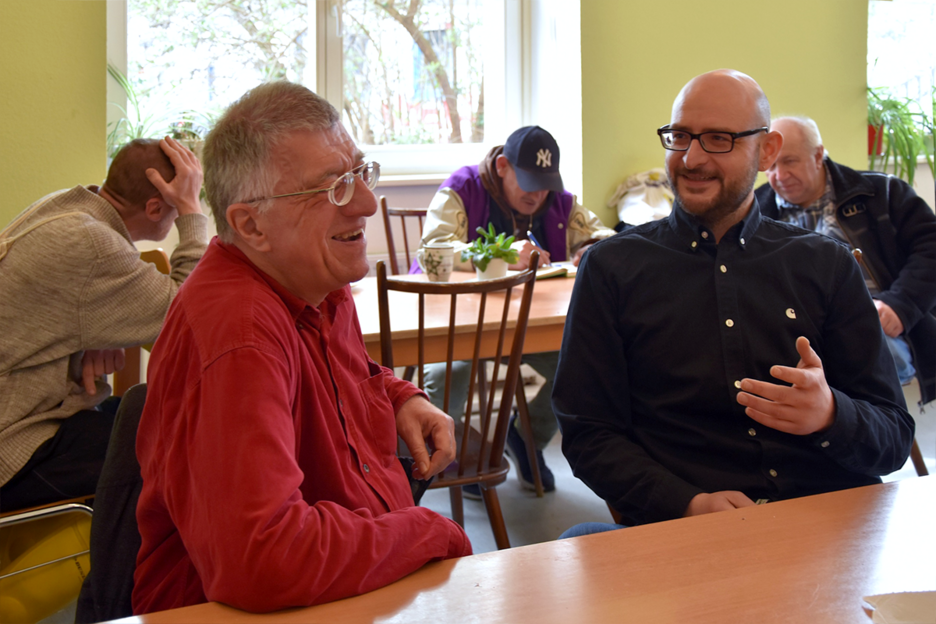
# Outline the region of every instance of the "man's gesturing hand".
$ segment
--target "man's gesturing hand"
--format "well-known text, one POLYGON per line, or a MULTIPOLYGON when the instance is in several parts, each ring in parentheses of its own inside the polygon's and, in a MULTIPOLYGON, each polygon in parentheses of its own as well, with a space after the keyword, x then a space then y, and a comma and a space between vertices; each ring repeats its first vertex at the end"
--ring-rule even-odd
POLYGON ((834 423, 835 401, 825 377, 821 361, 805 337, 800 336, 796 342, 796 348, 801 358, 796 368, 774 365, 769 372, 774 377, 793 385, 787 386, 745 378, 741 383, 741 391, 737 396, 738 403, 747 407, 745 413, 751 418, 764 425, 793 435, 805 435, 826 429, 834 423))
POLYGON ((95 379, 120 370, 125 366, 125 354, 124 349, 109 349, 107 350, 86 350, 82 358, 82 382, 88 394, 95 395, 96 391, 95 379))
POLYGON ((456 455, 456 445, 454 435, 454 422, 452 418, 434 406, 421 395, 415 395, 403 404, 396 415, 397 432, 407 446, 415 462, 415 468, 412 476, 417 479, 426 479, 440 472, 454 460, 456 455), (433 450, 431 457, 426 447, 427 443, 433 450))

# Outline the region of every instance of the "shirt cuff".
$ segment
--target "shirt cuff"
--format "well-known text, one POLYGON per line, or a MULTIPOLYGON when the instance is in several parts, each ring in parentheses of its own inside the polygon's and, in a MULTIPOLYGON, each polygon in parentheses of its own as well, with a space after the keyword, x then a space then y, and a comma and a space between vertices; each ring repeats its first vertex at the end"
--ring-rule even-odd
POLYGON ((834 388, 830 388, 833 394, 835 405, 835 414, 832 426, 823 431, 814 433, 809 435, 810 441, 836 460, 851 455, 853 451, 850 447, 856 438, 858 421, 856 408, 851 398, 834 388))

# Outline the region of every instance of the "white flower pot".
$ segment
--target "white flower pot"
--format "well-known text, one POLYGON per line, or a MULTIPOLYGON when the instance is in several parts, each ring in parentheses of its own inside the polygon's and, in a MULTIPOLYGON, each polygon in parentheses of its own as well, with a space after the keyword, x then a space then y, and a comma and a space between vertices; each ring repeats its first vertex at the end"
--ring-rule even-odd
POLYGON ((494 258, 489 262, 485 271, 481 271, 476 267, 477 280, 485 280, 501 278, 506 276, 508 266, 506 260, 499 258, 494 258))

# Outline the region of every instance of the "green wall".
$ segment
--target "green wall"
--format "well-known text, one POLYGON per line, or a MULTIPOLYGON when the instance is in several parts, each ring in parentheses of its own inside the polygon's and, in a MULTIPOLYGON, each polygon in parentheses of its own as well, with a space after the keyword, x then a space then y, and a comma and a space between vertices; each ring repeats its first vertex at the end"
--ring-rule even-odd
POLYGON ((814 117, 822 131, 824 142, 832 157, 850 166, 866 168, 866 95, 867 0, 791 0, 768 2, 761 0, 655 0, 651 2, 608 0, 581 0, 584 182, 584 200, 607 224, 618 221, 614 210, 604 206, 619 183, 630 174, 663 166, 663 151, 654 130, 669 121, 672 103, 680 88, 692 77, 709 70, 728 67, 745 72, 759 82, 771 102, 773 115, 798 114, 814 117))
POLYGON ((0 0, 0 154, 0 166, 4 189, 0 205, 0 229, 32 202, 53 191, 81 184, 101 183, 106 173, 106 89, 106 2, 102 0, 0 0))

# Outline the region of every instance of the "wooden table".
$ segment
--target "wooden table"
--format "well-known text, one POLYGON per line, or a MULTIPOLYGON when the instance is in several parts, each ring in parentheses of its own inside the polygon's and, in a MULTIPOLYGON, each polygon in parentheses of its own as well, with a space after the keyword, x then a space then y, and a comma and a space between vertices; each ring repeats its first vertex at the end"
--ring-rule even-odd
MULTIPOLYGON (((525 353, 556 351, 560 347, 563 329, 574 282, 573 278, 560 277, 536 281, 524 349, 525 353)), ((395 366, 417 365, 416 343, 418 323, 418 297, 408 293, 391 292, 389 297, 395 366)), ((359 282, 351 287, 368 353, 375 361, 381 362, 379 321, 376 278, 370 277, 359 282)), ((426 362, 443 361, 445 357, 449 311, 449 296, 426 296, 426 362)), ((479 295, 461 295, 456 310, 456 322, 455 359, 470 359, 474 329, 476 325, 479 295)), ((504 294, 488 295, 484 327, 490 326, 491 339, 483 338, 480 357, 493 357, 496 345, 493 336, 499 326, 504 294)), ((521 289, 514 289, 511 298, 511 313, 514 319, 518 313, 521 289)), ((465 280, 474 278, 473 273, 455 272, 452 280, 465 280)), ((406 279, 427 279, 422 275, 413 275, 406 279)), ((513 334, 509 330, 505 344, 509 345, 513 334)))
POLYGON ((122 620, 148 624, 218 622, 244 623, 329 622, 398 622, 408 624, 453 622, 558 624, 639 622, 644 623, 856 623, 871 622, 863 610, 862 596, 881 593, 936 590, 936 475, 655 524, 563 541, 555 541, 431 564, 391 585, 367 594, 315 607, 255 615, 213 603, 122 620))

